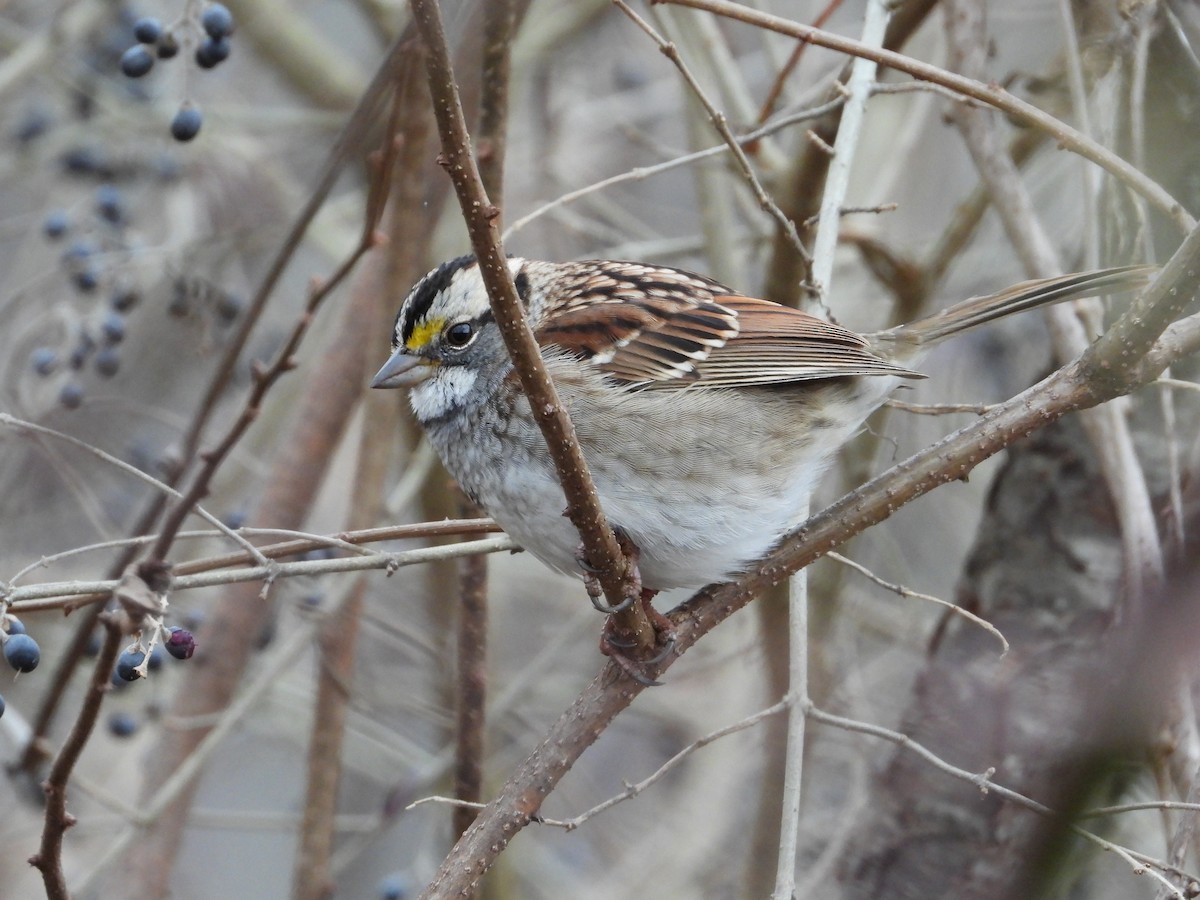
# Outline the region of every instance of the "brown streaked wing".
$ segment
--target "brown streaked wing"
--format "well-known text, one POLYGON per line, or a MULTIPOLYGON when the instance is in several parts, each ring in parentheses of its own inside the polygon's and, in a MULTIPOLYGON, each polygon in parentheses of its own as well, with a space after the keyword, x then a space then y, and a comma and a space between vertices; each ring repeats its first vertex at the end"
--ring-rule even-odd
MULTIPOLYGON (((715 387, 761 385, 860 375, 889 375, 912 378, 924 376, 870 353, 867 340, 855 332, 797 310, 767 301, 743 296, 721 296, 713 299, 738 314, 739 335, 712 352, 697 366, 698 384, 715 387)), ((654 387, 670 387, 663 383, 654 387)))
POLYGON ((596 297, 586 304, 561 310, 538 331, 538 340, 545 344, 554 344, 591 359, 604 371, 621 380, 642 384, 696 379, 696 364, 738 334, 737 314, 727 308, 681 290, 677 293, 596 297))
POLYGON ((766 301, 738 295, 719 295, 709 301, 681 292, 660 296, 597 297, 587 304, 563 310, 538 332, 539 340, 584 355, 613 377, 636 385, 661 389, 761 385, 852 375, 880 375, 921 376, 869 353, 866 340, 854 332, 799 311, 766 301))

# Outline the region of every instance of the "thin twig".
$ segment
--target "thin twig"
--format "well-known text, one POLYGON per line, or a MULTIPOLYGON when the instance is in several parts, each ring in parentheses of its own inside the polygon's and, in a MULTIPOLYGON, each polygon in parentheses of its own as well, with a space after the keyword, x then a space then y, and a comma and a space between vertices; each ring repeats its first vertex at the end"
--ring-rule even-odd
MULTIPOLYGON (((174 577, 171 584, 173 592, 202 588, 297 577, 315 577, 329 574, 375 570, 393 571, 399 568, 430 562, 456 558, 473 553, 511 552, 519 547, 506 535, 484 540, 397 552, 319 560, 303 560, 292 562, 224 569, 174 577)), ((48 582, 14 588, 9 595, 13 613, 21 613, 60 608, 66 606, 78 607, 88 603, 106 601, 120 582, 113 580, 89 581, 76 580, 68 582, 48 582)))
MULTIPOLYGON (((880 726, 831 714, 810 706, 806 712, 811 719, 843 730, 883 739, 913 753, 945 774, 973 785, 983 793, 994 794, 1041 816, 1052 817, 1059 815, 1054 810, 993 780, 994 768, 981 773, 975 773, 953 765, 906 734, 880 726)), ((1114 852, 1124 860, 1137 875, 1147 870, 1156 880, 1168 887, 1178 900, 1186 900, 1185 896, 1161 874, 1159 870, 1172 874, 1183 874, 1168 864, 1113 843, 1071 822, 1068 827, 1075 834, 1104 850, 1114 852)))
POLYGON ((993 635, 1001 644, 1001 657, 1007 654, 1010 648, 1008 641, 996 626, 960 606, 936 596, 914 591, 902 585, 889 582, 881 578, 865 566, 836 552, 829 552, 828 557, 860 573, 877 585, 906 599, 919 599, 939 605, 955 615, 961 616, 971 623, 993 635))
POLYGON ((791 242, 796 252, 804 259, 808 259, 808 252, 800 238, 795 225, 782 211, 763 187, 737 137, 733 134, 723 113, 716 108, 684 62, 675 45, 666 39, 622 0, 611 1, 656 43, 659 49, 678 69, 685 82, 706 111, 714 128, 723 139, 731 152, 741 174, 753 193, 758 205, 773 218, 779 228, 791 242))
POLYGON ((794 37, 847 54, 875 60, 879 65, 905 73, 921 80, 937 83, 1003 111, 1016 119, 1048 132, 1061 147, 1079 154, 1104 169, 1134 190, 1175 223, 1181 232, 1189 232, 1196 222, 1185 208, 1157 183, 1114 153, 1052 116, 1013 95, 998 85, 987 85, 893 51, 865 46, 860 42, 724 0, 655 0, 706 11, 794 37))
POLYGON ((105 629, 105 639, 95 662, 82 707, 63 745, 55 759, 43 787, 46 797, 46 807, 41 844, 38 852, 29 863, 42 872, 48 900, 69 900, 70 895, 62 865, 62 846, 65 831, 74 824, 74 819, 67 811, 67 787, 73 770, 95 726, 104 696, 108 693, 112 670, 122 643, 123 633, 116 616, 101 616, 105 629))
MULTIPOLYGON (((519 230, 557 208, 612 186, 633 181, 640 181, 698 161, 730 152, 730 144, 722 143, 712 147, 679 156, 654 165, 638 167, 566 193, 544 204, 513 222, 504 232, 502 237, 506 242, 519 230)), ((783 115, 761 127, 735 138, 737 144, 747 146, 793 125, 819 118, 838 108, 845 102, 845 98, 840 96, 828 102, 793 113, 783 115)))

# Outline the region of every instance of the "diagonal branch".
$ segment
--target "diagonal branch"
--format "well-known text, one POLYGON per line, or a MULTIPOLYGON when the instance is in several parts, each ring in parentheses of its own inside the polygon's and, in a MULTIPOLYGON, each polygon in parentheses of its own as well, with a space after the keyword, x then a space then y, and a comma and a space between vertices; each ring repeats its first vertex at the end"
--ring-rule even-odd
MULTIPOLYGON (((1200 232, 1193 232, 1147 291, 1109 332, 1081 357, 974 422, 893 467, 807 521, 737 582, 706 588, 670 613, 678 628, 678 656, 759 594, 876 523, 883 521, 903 505, 945 483, 965 478, 977 465, 1015 441, 1073 411, 1097 405, 1154 380, 1163 368, 1126 358, 1126 352, 1138 347, 1144 353, 1182 304, 1178 298, 1194 298, 1200 288, 1200 232)), ((451 851, 422 897, 428 900, 458 896, 476 883, 511 839, 529 820, 582 752, 641 691, 641 685, 615 681, 607 670, 596 677, 553 725, 538 748, 518 767, 497 797, 451 851)), ((674 663, 676 655, 663 662, 662 670, 674 663)))

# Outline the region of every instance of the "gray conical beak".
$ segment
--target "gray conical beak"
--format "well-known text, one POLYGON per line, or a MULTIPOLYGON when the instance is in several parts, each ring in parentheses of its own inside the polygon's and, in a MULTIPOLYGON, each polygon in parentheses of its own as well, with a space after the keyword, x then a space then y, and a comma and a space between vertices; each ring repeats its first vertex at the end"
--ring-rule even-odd
POLYGON ((390 388, 411 387, 430 377, 433 372, 433 362, 420 356, 411 355, 400 349, 393 354, 376 374, 371 383, 371 388, 390 388))

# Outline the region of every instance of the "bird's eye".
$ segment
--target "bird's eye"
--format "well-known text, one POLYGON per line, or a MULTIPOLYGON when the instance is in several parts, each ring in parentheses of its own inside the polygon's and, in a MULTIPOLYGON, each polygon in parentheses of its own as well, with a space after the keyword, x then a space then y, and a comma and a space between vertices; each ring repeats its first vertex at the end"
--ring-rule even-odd
POLYGON ((448 345, 455 348, 461 348, 465 347, 472 341, 475 336, 475 326, 470 322, 458 322, 448 327, 445 332, 445 339, 448 345))

